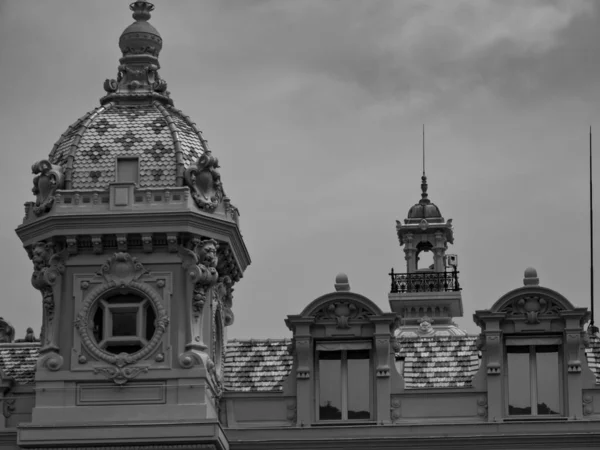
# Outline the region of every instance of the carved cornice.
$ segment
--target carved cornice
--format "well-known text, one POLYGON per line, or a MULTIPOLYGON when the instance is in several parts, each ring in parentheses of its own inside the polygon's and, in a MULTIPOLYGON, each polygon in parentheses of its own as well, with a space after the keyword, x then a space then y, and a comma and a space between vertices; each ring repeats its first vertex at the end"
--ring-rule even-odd
POLYGON ((114 230, 119 229, 122 233, 129 234, 154 232, 157 228, 170 230, 170 233, 187 233, 192 232, 227 243, 231 248, 232 254, 242 273, 250 263, 250 257, 237 224, 213 214, 197 211, 188 211, 137 212, 133 214, 100 214, 78 215, 75 221, 73 216, 47 215, 42 217, 36 221, 19 226, 16 231, 25 246, 31 246, 36 242, 56 236, 79 235, 114 235, 114 230))
MULTIPOLYGON (((77 450, 217 450, 217 447, 213 444, 141 444, 137 445, 122 445, 100 446, 76 446, 77 450)), ((52 447, 52 450, 73 450, 73 447, 52 447)), ((48 450, 48 447, 26 447, 30 450, 48 450)))

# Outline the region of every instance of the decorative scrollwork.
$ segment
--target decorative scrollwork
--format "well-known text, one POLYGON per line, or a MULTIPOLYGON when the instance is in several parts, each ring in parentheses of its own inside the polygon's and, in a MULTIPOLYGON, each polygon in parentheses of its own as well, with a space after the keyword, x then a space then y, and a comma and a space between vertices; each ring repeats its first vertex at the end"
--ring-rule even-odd
POLYGON ((524 315, 526 323, 531 324, 535 324, 540 323, 540 316, 543 316, 556 314, 564 309, 560 305, 551 299, 547 299, 543 297, 534 295, 528 295, 516 299, 504 307, 500 312, 506 312, 510 315, 515 316, 524 315))
POLYGON ((373 315, 374 314, 362 306, 349 301, 335 301, 323 306, 315 315, 316 321, 323 320, 336 320, 336 327, 340 329, 346 329, 350 328, 350 320, 361 320, 373 315))
POLYGON ((94 368, 94 373, 99 373, 105 376, 110 380, 111 380, 118 385, 122 385, 126 383, 130 380, 136 377, 141 373, 147 373, 149 369, 145 366, 118 367, 112 366, 106 367, 98 367, 94 368))
POLYGON ((65 262, 69 255, 66 249, 56 253, 53 244, 48 242, 40 241, 33 245, 31 251, 31 258, 33 263, 34 269, 31 280, 31 285, 42 293, 44 313, 48 322, 51 323, 54 317, 55 302, 53 290, 52 288, 65 271, 65 262))
POLYGON ((13 392, 9 391, 5 394, 5 396, 2 400, 3 406, 2 404, 3 415, 5 418, 9 418, 15 412, 16 408, 16 399, 12 397, 10 398, 5 397, 13 392))
MULTIPOLYGON (((98 359, 121 368, 147 358, 157 349, 169 323, 169 319, 163 306, 160 295, 153 287, 146 283, 139 281, 143 274, 147 273, 141 263, 126 253, 117 253, 102 266, 99 274, 104 278, 105 282, 91 290, 84 299, 82 306, 75 321, 75 326, 81 337, 84 348, 92 355, 98 359), (135 292, 149 300, 155 310, 157 319, 154 334, 148 343, 136 352, 131 354, 123 353, 116 355, 108 352, 99 347, 92 339, 90 335, 90 315, 93 305, 102 297, 114 291, 123 291, 123 290, 135 292)), ((125 375, 130 372, 125 371, 123 377, 116 372, 115 377, 119 380, 129 380, 125 375)))
POLYGON ((201 209, 208 211, 214 211, 218 204, 222 202, 225 195, 222 186, 220 175, 217 169, 219 168, 218 159, 214 157, 207 151, 199 157, 195 167, 187 169, 185 173, 185 179, 192 192, 192 196, 197 206, 201 209))
POLYGON ((15 334, 15 329, 4 319, 0 316, 0 343, 9 343, 13 342, 15 334))
POLYGON ((42 160, 32 164, 32 172, 34 175, 32 193, 37 196, 33 211, 37 217, 51 210, 55 200, 54 192, 62 187, 64 178, 61 166, 51 164, 48 160, 42 160))

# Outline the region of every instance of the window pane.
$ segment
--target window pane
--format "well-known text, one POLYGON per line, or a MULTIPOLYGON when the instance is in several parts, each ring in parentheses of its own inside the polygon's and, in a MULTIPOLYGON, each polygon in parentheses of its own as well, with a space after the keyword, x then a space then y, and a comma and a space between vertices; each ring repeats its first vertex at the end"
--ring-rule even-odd
POLYGON ((117 182, 131 182, 138 183, 138 158, 118 158, 117 163, 117 182))
POLYGON ((330 352, 319 352, 319 420, 342 420, 341 403, 341 351, 332 351, 330 352))
POLYGON ((531 409, 530 376, 529 346, 520 346, 518 347, 507 347, 508 371, 509 415, 531 415, 531 409))
POLYGON ((558 350, 556 346, 538 346, 536 349, 537 381, 538 415, 551 414, 559 414, 560 410, 560 404, 559 369, 558 350))
POLYGON ((355 350, 347 352, 348 364, 348 419, 370 419, 370 359, 368 350, 355 350))
POLYGON ((137 336, 137 310, 124 310, 114 309, 111 311, 112 317, 112 337, 123 336, 137 336))

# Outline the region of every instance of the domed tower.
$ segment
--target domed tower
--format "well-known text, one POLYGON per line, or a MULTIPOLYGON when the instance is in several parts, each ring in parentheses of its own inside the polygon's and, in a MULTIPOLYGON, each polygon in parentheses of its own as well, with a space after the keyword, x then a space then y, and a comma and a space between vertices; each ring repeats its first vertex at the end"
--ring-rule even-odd
POLYGON ((422 192, 420 201, 410 208, 404 223, 397 221, 396 227, 400 245, 404 247, 406 266, 406 272, 402 273, 391 272, 391 291, 389 295, 390 308, 402 318, 399 337, 430 336, 440 335, 444 336, 463 335, 467 334, 453 323, 452 318, 463 316, 462 300, 458 278, 457 261, 456 255, 446 255, 448 244, 454 241, 452 219, 444 220, 439 208, 428 198, 427 178, 423 172, 421 188, 422 192), (428 255, 433 255, 425 264, 428 255))
POLYGON ((32 284, 43 297, 43 320, 40 353, 36 374, 36 398, 31 423, 20 428, 20 446, 95 445, 110 435, 114 446, 123 440, 130 444, 172 437, 178 441, 209 442, 221 448, 217 406, 222 390, 222 361, 225 327, 233 323, 232 292, 250 261, 238 224, 238 212, 225 194, 217 161, 196 125, 173 105, 166 83, 158 74, 162 37, 148 21, 154 5, 144 0, 130 4, 135 22, 124 30, 118 43, 122 52, 117 78, 104 81, 105 94, 98 106, 75 122, 61 136, 46 159, 33 163, 35 202, 26 203, 25 219, 16 231, 33 262, 32 284), (60 441, 63 435, 77 436, 73 441, 60 441), (157 431, 147 424, 162 423, 157 431), (86 432, 72 431, 86 425, 86 432))

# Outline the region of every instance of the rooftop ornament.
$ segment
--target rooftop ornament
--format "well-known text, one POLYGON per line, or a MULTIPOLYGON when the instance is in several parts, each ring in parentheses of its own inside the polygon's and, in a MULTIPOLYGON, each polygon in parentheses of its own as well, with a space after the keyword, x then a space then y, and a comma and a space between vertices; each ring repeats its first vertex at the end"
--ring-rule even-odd
POLYGON ((129 6, 133 12, 132 16, 136 21, 125 29, 119 38, 119 46, 123 54, 118 67, 118 75, 116 79, 107 79, 104 84, 107 95, 100 100, 103 105, 109 102, 122 103, 138 103, 144 100, 156 100, 172 105, 169 95, 166 82, 160 78, 158 71, 159 67, 158 56, 162 48, 162 39, 159 33, 148 21, 154 8, 152 3, 145 1, 136 1, 129 6))

